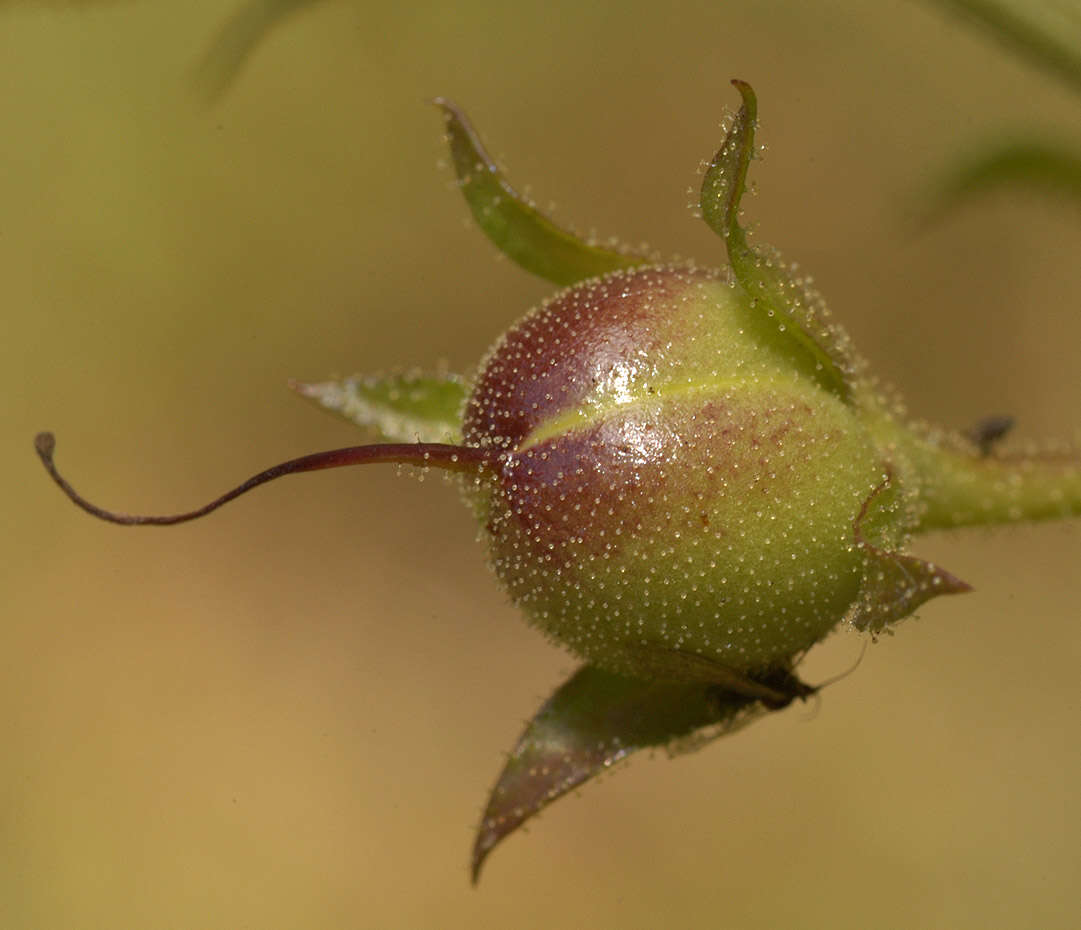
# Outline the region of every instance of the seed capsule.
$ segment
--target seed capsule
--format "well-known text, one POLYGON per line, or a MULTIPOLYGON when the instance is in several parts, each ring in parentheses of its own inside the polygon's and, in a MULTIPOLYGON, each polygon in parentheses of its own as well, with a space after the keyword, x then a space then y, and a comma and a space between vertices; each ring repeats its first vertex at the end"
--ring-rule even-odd
POLYGON ((591 662, 623 674, 683 678, 688 673, 685 652, 741 672, 762 672, 785 663, 833 628, 858 596, 863 560, 852 530, 859 510, 884 478, 883 463, 867 430, 846 403, 796 371, 756 334, 746 293, 725 276, 675 265, 622 271, 576 286, 530 314, 504 335, 483 365, 464 413, 465 444, 503 450, 496 481, 483 485, 479 506, 495 571, 528 617, 551 637, 591 662))

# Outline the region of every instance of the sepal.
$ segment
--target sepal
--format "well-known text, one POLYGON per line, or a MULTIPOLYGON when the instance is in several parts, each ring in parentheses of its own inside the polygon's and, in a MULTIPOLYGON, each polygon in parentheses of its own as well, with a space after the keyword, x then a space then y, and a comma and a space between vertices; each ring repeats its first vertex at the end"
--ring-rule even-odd
POLYGON ((291 382, 290 386, 302 396, 359 426, 372 431, 375 437, 386 441, 409 442, 459 443, 461 439, 461 414, 467 391, 464 379, 454 374, 425 375, 418 372, 356 376, 322 382, 291 382))
POLYGON ((753 156, 758 104, 752 87, 742 80, 731 81, 742 96, 742 104, 730 126, 723 143, 708 166, 701 186, 700 203, 703 219, 724 240, 734 277, 749 296, 757 323, 769 327, 771 340, 803 373, 845 401, 850 400, 860 365, 846 333, 830 321, 822 298, 771 250, 753 249, 739 220, 749 164, 753 156))
POLYGON ((447 138, 458 183, 477 223, 486 236, 506 255, 526 270, 556 284, 569 285, 614 271, 644 265, 650 262, 648 257, 617 249, 605 248, 581 238, 557 225, 512 187, 486 150, 465 114, 449 100, 437 97, 433 102, 441 109, 445 118, 447 138))
POLYGON ((492 791, 477 834, 472 854, 472 878, 476 883, 483 862, 496 845, 555 800, 639 750, 648 747, 666 747, 671 755, 697 750, 708 741, 734 731, 772 710, 757 700, 701 682, 692 683, 627 678, 587 665, 580 667, 541 707, 521 736, 492 791))

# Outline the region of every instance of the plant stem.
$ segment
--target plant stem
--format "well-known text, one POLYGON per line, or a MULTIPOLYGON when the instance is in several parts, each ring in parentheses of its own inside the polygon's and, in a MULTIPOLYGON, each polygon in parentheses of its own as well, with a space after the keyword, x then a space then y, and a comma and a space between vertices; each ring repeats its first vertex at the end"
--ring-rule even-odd
POLYGON ((920 512, 914 532, 984 525, 994 525, 1053 519, 1081 515, 1081 455, 1074 449, 1063 451, 1047 451, 1029 455, 983 454, 972 445, 953 435, 929 431, 922 434, 895 424, 893 444, 904 469, 919 486, 920 512))

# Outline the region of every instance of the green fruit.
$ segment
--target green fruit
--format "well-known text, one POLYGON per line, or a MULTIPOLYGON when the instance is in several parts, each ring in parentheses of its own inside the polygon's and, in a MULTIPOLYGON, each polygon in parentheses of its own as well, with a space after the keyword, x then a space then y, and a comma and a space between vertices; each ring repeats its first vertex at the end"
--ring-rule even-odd
POLYGON ((758 332, 746 292, 722 275, 676 265, 619 272, 575 286, 529 314, 505 334, 483 364, 464 412, 464 442, 503 452, 495 480, 481 485, 479 507, 495 572, 531 621, 562 645, 595 664, 623 674, 686 677, 686 653, 741 672, 760 672, 783 665, 832 630, 858 597, 864 560, 853 533, 858 514, 886 473, 871 436, 851 407, 792 368, 774 344, 787 341, 758 332))

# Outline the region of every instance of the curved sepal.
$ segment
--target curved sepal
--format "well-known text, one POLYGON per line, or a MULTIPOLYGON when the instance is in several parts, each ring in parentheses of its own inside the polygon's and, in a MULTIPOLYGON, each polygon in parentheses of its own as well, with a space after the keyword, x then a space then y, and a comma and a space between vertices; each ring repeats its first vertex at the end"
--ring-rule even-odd
POLYGON ((472 878, 476 883, 482 864, 495 845, 558 798, 643 747, 666 746, 671 753, 694 751, 710 739, 733 731, 770 711, 756 699, 724 691, 708 684, 641 680, 619 676, 586 664, 578 670, 542 706, 520 738, 492 792, 478 830, 472 854, 472 878))
POLYGON ((866 532, 877 510, 898 506, 892 498, 891 478, 887 477, 875 490, 864 504, 855 522, 855 540, 865 559, 864 578, 858 601, 849 614, 848 621, 856 629, 877 635, 911 614, 929 599, 940 595, 966 593, 972 590, 970 585, 930 562, 876 545, 868 540, 866 532))
POLYGON ((372 430, 378 438, 388 441, 407 442, 459 443, 461 439, 461 413, 467 392, 464 381, 460 376, 452 374, 424 375, 417 372, 357 376, 317 383, 291 382, 290 386, 300 394, 357 425, 372 430))
POLYGON ((555 224, 512 188, 485 149, 477 133, 463 112, 447 99, 437 98, 433 102, 442 110, 446 123, 447 139, 459 185, 477 223, 490 240, 507 256, 528 271, 559 285, 568 285, 613 271, 648 264, 649 258, 628 252, 603 248, 580 238, 555 224))
POLYGON ((803 281, 793 276, 777 255, 752 248, 739 221, 741 200, 746 190, 747 171, 754 151, 754 135, 757 116, 757 102, 753 89, 744 81, 732 80, 742 97, 742 105, 733 120, 722 145, 709 164, 702 183, 700 202, 703 219, 724 240, 733 274, 753 300, 760 315, 771 322, 777 343, 799 369, 842 399, 850 399, 856 366, 854 355, 845 333, 827 321, 824 303, 803 281))

